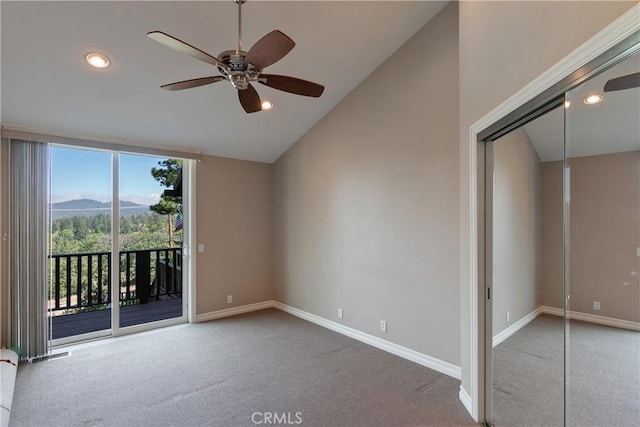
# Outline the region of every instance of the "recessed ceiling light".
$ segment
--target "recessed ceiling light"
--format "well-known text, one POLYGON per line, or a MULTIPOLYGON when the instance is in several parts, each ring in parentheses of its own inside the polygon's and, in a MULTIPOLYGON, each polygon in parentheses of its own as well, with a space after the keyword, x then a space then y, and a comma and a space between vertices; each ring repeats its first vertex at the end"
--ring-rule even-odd
POLYGON ((583 100, 583 104, 591 105, 599 103, 603 100, 603 96, 598 94, 587 95, 583 100))
POLYGON ((262 102, 262 110, 270 110, 272 109, 274 105, 272 101, 266 100, 262 102))
POLYGON ((85 57, 86 61, 92 66, 96 68, 105 68, 109 66, 110 62, 108 58, 104 55, 96 52, 90 52, 85 57))
POLYGON ((567 101, 564 102, 564 106, 566 110, 567 109, 570 107, 571 103, 571 102, 567 100, 567 101))

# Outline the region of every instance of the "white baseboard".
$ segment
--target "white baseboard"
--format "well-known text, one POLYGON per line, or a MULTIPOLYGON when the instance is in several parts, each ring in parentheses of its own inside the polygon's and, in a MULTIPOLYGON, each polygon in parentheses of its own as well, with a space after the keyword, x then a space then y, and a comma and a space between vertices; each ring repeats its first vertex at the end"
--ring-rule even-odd
POLYGON ((280 310, 336 332, 372 346, 429 368, 459 380, 461 379, 461 369, 460 367, 413 350, 346 326, 288 305, 276 301, 274 307, 280 310))
MULTIPOLYGON (((529 323, 541 314, 548 314, 561 317, 564 316, 563 309, 549 306, 541 306, 536 309, 509 327, 493 337, 493 348, 498 345, 529 323)), ((637 331, 640 331, 640 323, 602 316, 574 311, 568 311, 568 318, 608 326, 637 331)))
POLYGON ((459 380, 461 379, 461 369, 460 367, 388 341, 329 320, 282 303, 272 300, 226 309, 197 315, 197 322, 203 322, 265 309, 270 308, 275 308, 318 325, 365 343, 403 358, 427 367, 459 380))
POLYGON ((461 369, 460 367, 405 347, 357 330, 321 317, 282 303, 272 300, 226 309, 197 315, 197 322, 203 322, 265 309, 270 308, 275 308, 282 311, 341 334, 373 346, 382 350, 427 367, 459 380, 461 379, 461 369))
POLYGON ((562 309, 554 307, 548 306, 540 306, 539 309, 540 309, 542 313, 562 317, 564 314, 562 309))
MULTIPOLYGON (((574 311, 569 311, 567 317, 570 319, 578 320, 587 322, 636 331, 640 331, 640 323, 602 316, 591 314, 574 311)), ((563 310, 559 308, 547 306, 542 306, 538 308, 543 313, 559 316, 563 316, 563 310)))
POLYGON ((472 407, 472 400, 470 396, 465 389, 461 386, 460 387, 459 394, 459 398, 462 403, 469 414, 473 414, 472 407))
POLYGON ((537 317, 543 312, 541 307, 539 307, 519 320, 493 337, 492 345, 495 347, 504 341, 523 327, 529 323, 537 317))
POLYGON ((206 313, 198 314, 196 317, 196 322, 203 322, 237 315, 246 313, 270 308, 274 308, 276 302, 272 300, 262 302, 240 306, 206 313))

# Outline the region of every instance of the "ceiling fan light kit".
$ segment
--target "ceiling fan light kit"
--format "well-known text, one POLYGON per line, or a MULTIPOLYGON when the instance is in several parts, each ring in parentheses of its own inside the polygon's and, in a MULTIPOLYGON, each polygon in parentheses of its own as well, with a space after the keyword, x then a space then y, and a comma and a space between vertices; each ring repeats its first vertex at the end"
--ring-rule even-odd
POLYGON ((179 39, 161 31, 153 31, 146 34, 152 39, 170 48, 215 66, 221 75, 193 79, 167 84, 160 87, 166 90, 174 91, 202 86, 226 80, 237 90, 240 103, 247 113, 253 113, 262 110, 262 102, 259 95, 252 84, 256 82, 289 93, 311 97, 320 97, 325 87, 319 84, 294 77, 261 73, 263 69, 277 62, 289 53, 295 45, 294 41, 281 31, 273 30, 259 40, 247 51, 242 50, 242 19, 241 6, 248 0, 233 0, 238 6, 238 42, 237 49, 224 51, 215 57, 179 39))

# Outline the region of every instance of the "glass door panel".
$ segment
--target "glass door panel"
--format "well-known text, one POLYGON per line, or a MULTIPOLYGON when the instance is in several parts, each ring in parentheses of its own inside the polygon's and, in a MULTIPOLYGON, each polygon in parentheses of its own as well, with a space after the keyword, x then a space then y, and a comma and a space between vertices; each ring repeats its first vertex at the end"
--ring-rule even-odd
POLYGON ((567 317, 566 326, 566 426, 596 425, 637 425, 640 413, 640 299, 640 88, 631 86, 605 92, 603 87, 612 79, 640 72, 640 55, 636 54, 567 93, 565 179, 565 256, 567 317))
POLYGON ((51 206, 50 273, 48 303, 52 340, 59 342, 91 337, 110 333, 112 301, 111 296, 111 264, 112 220, 111 210, 112 190, 111 180, 112 154, 108 152, 93 151, 53 146, 51 153, 51 206))
POLYGON ((180 181, 182 162, 179 160, 140 155, 120 154, 119 163, 119 171, 120 201, 119 205, 120 223, 119 241, 120 251, 119 257, 120 275, 120 304, 119 327, 123 328, 168 319, 183 317, 182 288, 182 185, 180 181))

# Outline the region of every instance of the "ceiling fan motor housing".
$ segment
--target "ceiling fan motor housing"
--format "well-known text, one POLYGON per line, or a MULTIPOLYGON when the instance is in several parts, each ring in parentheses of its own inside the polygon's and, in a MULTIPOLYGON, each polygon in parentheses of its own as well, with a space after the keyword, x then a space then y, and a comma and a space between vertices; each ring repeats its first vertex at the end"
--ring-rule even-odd
POLYGON ((248 88, 250 82, 258 80, 259 74, 259 70, 258 70, 250 64, 245 64, 245 58, 248 53, 244 51, 228 50, 219 54, 219 58, 226 66, 226 68, 219 65, 217 67, 221 74, 230 81, 235 88, 239 90, 243 90, 248 88))

